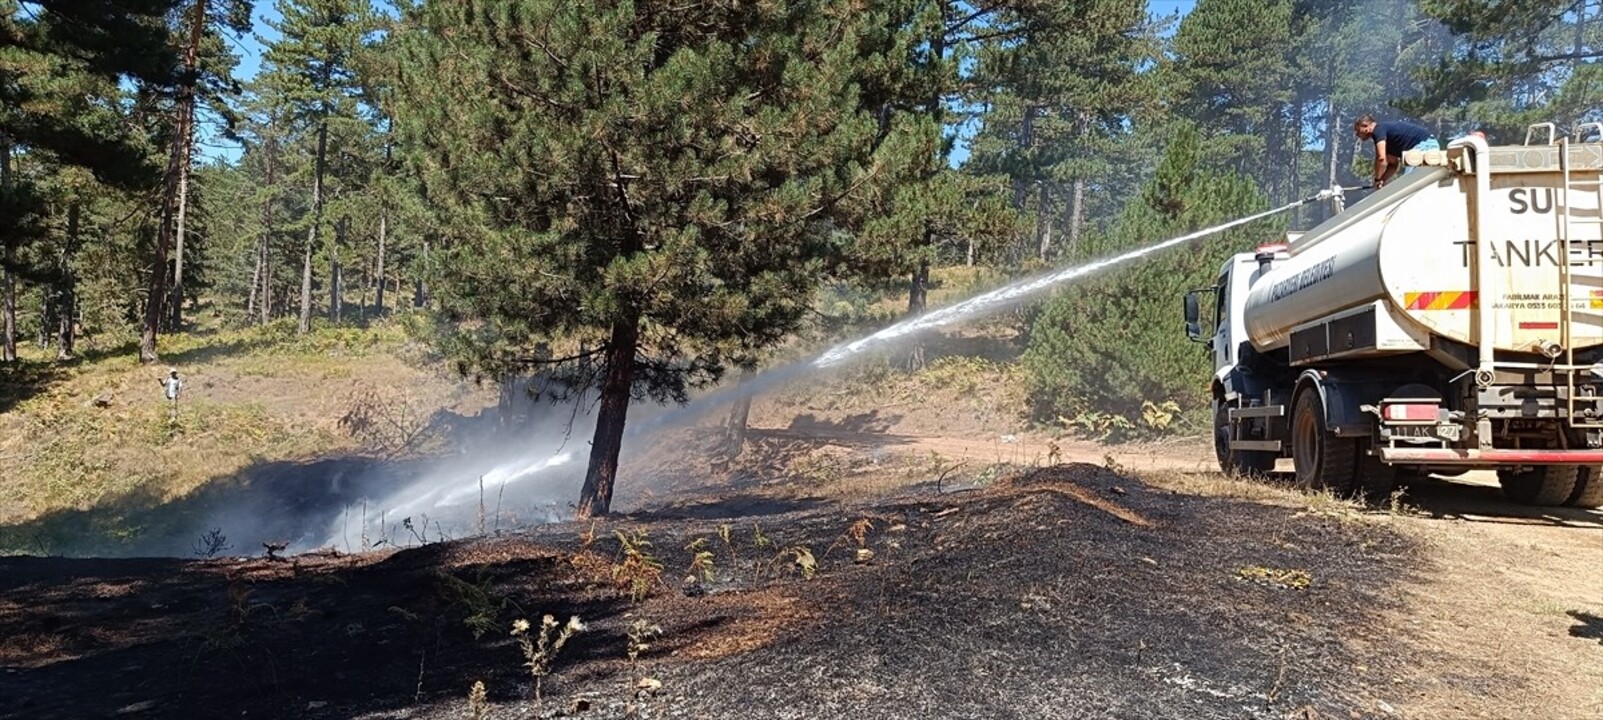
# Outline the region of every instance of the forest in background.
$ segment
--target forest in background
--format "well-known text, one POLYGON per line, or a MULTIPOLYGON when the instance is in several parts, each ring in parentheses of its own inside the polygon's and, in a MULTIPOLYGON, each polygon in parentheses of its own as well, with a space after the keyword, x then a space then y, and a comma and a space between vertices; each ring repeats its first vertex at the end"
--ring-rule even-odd
MULTIPOLYGON (((681 399, 732 369, 757 370, 789 338, 842 320, 817 308, 847 289, 905 292, 907 314, 923 312, 933 267, 978 264, 1012 276, 1105 255, 1367 177, 1370 151, 1350 131, 1357 115, 1413 119, 1445 139, 1480 129, 1497 142, 1520 142, 1529 122, 1603 119, 1603 0, 1201 0, 1183 18, 1154 16, 1140 0, 649 2, 275 0, 278 17, 258 75, 241 81, 235 49, 260 9, 245 0, 0 0, 0 255, 4 363, 18 364, 18 344, 34 343, 62 363, 90 350, 160 360, 160 339, 208 312, 227 324, 358 325, 401 312, 464 373, 500 382, 539 373, 565 393, 595 393, 601 412, 585 497, 603 512, 631 398, 681 399), (243 146, 237 160, 205 160, 196 142, 216 136, 243 146)), ((1266 224, 1063 291, 1030 313, 1023 366, 1040 419, 1100 415, 1137 422, 1151 401, 1202 406, 1207 359, 1179 339, 1174 314, 1180 291, 1207 283, 1226 255, 1283 228, 1266 224)), ((1311 206, 1289 221, 1304 228, 1320 220, 1311 206)))

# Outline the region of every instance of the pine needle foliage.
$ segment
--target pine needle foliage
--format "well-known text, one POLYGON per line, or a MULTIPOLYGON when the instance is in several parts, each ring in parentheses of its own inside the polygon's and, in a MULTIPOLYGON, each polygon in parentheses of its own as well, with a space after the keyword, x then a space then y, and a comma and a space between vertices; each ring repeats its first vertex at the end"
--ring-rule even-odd
POLYGON ((886 124, 865 102, 865 94, 896 61, 896 36, 874 8, 853 0, 702 1, 690 3, 530 0, 425 3, 408 14, 401 49, 395 127, 443 227, 437 277, 438 339, 463 372, 496 376, 543 366, 571 388, 601 387, 601 410, 589 477, 603 496, 580 511, 605 511, 629 398, 684 401, 690 388, 718 378, 729 360, 756 355, 801 327, 817 285, 828 277, 845 235, 829 223, 837 204, 876 178, 874 149, 884 142, 886 124), (575 352, 546 351, 567 342, 575 352))
MULTIPOLYGON (((1282 236, 1281 224, 1268 220, 1195 241, 1151 261, 1132 265, 1065 289, 1048 302, 1033 324, 1023 362, 1033 413, 1043 421, 1091 416, 1123 418, 1122 426, 1150 433, 1196 429, 1172 417, 1154 423, 1153 408, 1169 408, 1195 416, 1210 400, 1207 379, 1212 358, 1197 345, 1185 341, 1181 328, 1180 297, 1186 290, 1211 285, 1224 261, 1241 248, 1282 236)), ((1210 174, 1199 169, 1205 155, 1199 134, 1187 125, 1177 133, 1155 175, 1136 202, 1130 203, 1105 237, 1096 238, 1100 255, 1139 247, 1267 208, 1264 198, 1243 176, 1210 174)))

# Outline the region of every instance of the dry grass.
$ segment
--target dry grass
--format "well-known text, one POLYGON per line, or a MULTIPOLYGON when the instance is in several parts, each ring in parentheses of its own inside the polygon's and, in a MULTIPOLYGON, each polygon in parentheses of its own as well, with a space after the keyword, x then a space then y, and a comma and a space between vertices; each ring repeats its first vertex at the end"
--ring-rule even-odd
POLYGON ((765 588, 738 595, 713 595, 703 602, 733 616, 728 622, 713 627, 697 636, 690 646, 680 652, 685 656, 699 661, 740 655, 773 644, 786 634, 817 620, 823 613, 794 596, 774 588, 765 588))
MULTIPOLYGON (((382 325, 369 329, 327 328, 299 337, 276 325, 260 328, 162 336, 162 364, 140 366, 131 347, 58 366, 37 358, 26 361, 33 375, 12 371, 0 377, 0 435, 0 457, 7 469, 0 507, 0 525, 19 525, 61 510, 88 510, 121 503, 162 504, 190 494, 212 480, 233 475, 254 463, 302 459, 358 449, 358 442, 336 426, 349 377, 358 376, 377 387, 420 391, 432 407, 444 407, 464 398, 459 384, 423 362, 398 326, 382 325), (177 368, 185 382, 176 420, 171 417, 158 382, 169 366, 177 368)), ((39 548, 0 547, 3 552, 39 548)))
POLYGON ((1318 491, 1299 488, 1285 482, 1230 476, 1215 472, 1186 472, 1164 469, 1134 471, 1135 475, 1151 485, 1186 494, 1244 500, 1279 506, 1303 508, 1310 513, 1338 517, 1357 516, 1365 510, 1361 502, 1341 498, 1328 491, 1318 491))

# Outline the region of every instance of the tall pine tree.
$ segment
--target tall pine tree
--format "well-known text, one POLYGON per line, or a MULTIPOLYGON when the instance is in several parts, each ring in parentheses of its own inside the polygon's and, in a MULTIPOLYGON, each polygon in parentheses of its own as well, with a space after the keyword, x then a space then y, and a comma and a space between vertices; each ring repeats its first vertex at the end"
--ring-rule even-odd
POLYGON ((718 376, 728 359, 749 358, 799 328, 834 248, 823 224, 834 206, 878 172, 871 153, 882 129, 875 112, 863 108, 860 79, 902 59, 885 54, 895 41, 879 13, 847 0, 784 0, 761 4, 709 3, 678 10, 661 5, 559 0, 487 0, 470 8, 455 2, 428 2, 417 12, 417 31, 407 34, 396 102, 397 132, 414 153, 428 196, 448 218, 435 285, 446 346, 466 370, 483 372, 550 359, 538 351, 544 341, 579 340, 557 369, 578 387, 599 389, 599 412, 578 512, 585 517, 609 510, 628 408, 634 398, 684 399, 688 386, 718 376))

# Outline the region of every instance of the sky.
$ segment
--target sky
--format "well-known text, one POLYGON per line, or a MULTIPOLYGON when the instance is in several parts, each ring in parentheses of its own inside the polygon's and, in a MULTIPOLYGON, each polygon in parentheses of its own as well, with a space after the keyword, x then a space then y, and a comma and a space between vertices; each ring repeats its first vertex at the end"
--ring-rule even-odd
MULTIPOLYGON (((268 23, 280 20, 276 0, 257 0, 253 34, 236 39, 234 51, 241 56, 236 76, 242 81, 252 79, 260 69, 263 46, 275 40, 279 36, 268 23)), ((1149 11, 1158 15, 1177 13, 1183 16, 1193 8, 1197 0, 1147 0, 1149 11)), ((232 160, 238 156, 240 148, 228 146, 224 140, 214 138, 203 141, 205 153, 210 158, 232 160)), ((968 155, 965 135, 971 135, 972 130, 961 133, 951 159, 954 166, 959 165, 968 155)))

